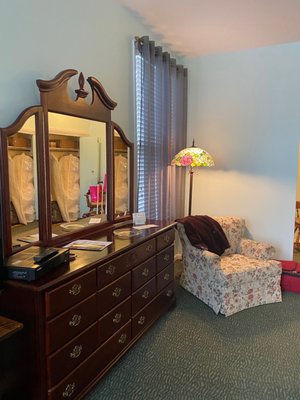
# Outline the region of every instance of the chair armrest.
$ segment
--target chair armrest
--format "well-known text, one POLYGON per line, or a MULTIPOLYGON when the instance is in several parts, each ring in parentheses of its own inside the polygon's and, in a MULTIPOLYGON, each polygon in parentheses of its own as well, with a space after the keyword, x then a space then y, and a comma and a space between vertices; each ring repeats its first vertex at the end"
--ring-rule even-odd
POLYGON ((190 268, 206 270, 209 272, 209 275, 214 274, 212 275, 218 274, 221 270, 220 263, 221 265, 221 260, 220 256, 207 250, 200 249, 194 246, 192 246, 188 238, 185 233, 184 228, 182 224, 178 223, 177 228, 182 245, 183 255, 183 260, 184 264, 190 268))
POLYGON ((202 256, 205 261, 206 261, 208 265, 220 265, 220 260, 221 260, 220 256, 207 250, 203 250, 202 252, 202 256))
POLYGON ((259 259, 269 259, 274 258, 276 251, 275 247, 267 243, 243 238, 240 243, 238 249, 238 253, 248 257, 259 259))
POLYGON ((189 267, 193 266, 196 270, 199 268, 203 270, 207 270, 211 275, 211 273, 215 274, 221 272, 221 259, 218 255, 207 250, 202 250, 190 245, 185 250, 183 253, 183 256, 186 260, 189 267))

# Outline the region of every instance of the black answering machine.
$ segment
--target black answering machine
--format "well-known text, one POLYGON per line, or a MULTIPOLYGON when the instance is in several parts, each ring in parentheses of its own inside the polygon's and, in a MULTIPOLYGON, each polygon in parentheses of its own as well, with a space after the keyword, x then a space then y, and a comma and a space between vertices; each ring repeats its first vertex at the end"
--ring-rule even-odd
POLYGON ((58 267, 64 263, 69 261, 69 249, 32 246, 9 257, 4 260, 4 266, 6 271, 5 278, 8 279, 17 279, 29 281, 34 281, 46 274, 48 272, 58 267))

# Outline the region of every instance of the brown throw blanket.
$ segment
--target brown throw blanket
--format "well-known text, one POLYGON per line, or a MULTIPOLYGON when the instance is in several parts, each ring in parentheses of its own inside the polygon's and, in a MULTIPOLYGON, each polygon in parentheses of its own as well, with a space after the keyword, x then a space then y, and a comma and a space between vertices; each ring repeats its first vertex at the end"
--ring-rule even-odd
POLYGON ((198 215, 194 216, 190 216, 178 219, 176 221, 184 225, 185 232, 192 245, 200 249, 204 249, 219 255, 221 255, 230 245, 224 232, 222 228, 218 222, 212 218, 208 216, 204 215, 198 215))

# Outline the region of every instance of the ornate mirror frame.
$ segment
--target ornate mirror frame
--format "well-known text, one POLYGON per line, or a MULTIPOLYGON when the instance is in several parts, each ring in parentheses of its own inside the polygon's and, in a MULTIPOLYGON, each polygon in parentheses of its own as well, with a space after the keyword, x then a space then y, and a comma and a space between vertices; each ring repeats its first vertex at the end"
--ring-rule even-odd
POLYGON ((85 83, 84 75, 80 73, 78 78, 79 88, 75 90, 74 100, 69 94, 71 90, 69 82, 72 77, 78 74, 77 70, 69 69, 62 71, 50 80, 36 80, 39 89, 41 105, 28 108, 20 115, 14 124, 0 130, 1 134, 0 142, 1 170, 0 174, 1 184, 3 251, 5 257, 20 249, 12 245, 12 230, 10 212, 10 201, 8 163, 8 137, 18 131, 30 116, 35 115, 38 193, 39 241, 34 243, 43 246, 59 246, 76 239, 96 236, 113 225, 121 222, 126 223, 131 221, 133 209, 134 163, 133 143, 128 140, 122 130, 111 118, 111 111, 118 105, 108 95, 99 81, 93 77, 86 78, 91 90, 90 96, 84 87, 85 83), (49 113, 55 113, 100 122, 106 124, 106 183, 107 187, 106 196, 106 221, 98 224, 92 224, 80 229, 53 237, 52 224, 50 174, 49 113), (114 161, 115 151, 115 144, 114 137, 116 131, 127 148, 126 155, 128 163, 128 208, 122 215, 115 213, 115 165, 114 161))

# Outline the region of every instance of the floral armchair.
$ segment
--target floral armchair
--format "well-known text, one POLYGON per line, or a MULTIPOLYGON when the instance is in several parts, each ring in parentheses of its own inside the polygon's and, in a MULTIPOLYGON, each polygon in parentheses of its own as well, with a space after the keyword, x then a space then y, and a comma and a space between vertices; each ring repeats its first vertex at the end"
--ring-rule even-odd
POLYGON ((221 225, 230 245, 221 256, 192 246, 186 234, 182 223, 178 223, 177 227, 183 250, 183 271, 180 278, 181 286, 204 302, 214 310, 216 314, 220 313, 229 316, 242 310, 259 305, 281 301, 281 290, 280 286, 281 274, 280 262, 271 259, 275 254, 275 248, 265 243, 252 240, 244 237, 246 228, 244 219, 237 217, 212 217, 221 225))

